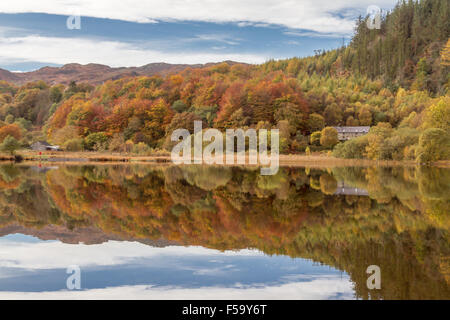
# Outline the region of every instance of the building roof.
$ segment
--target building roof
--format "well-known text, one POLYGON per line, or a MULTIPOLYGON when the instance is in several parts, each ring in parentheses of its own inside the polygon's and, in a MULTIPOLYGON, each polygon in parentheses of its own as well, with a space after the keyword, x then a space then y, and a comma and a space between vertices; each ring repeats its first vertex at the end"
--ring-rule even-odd
POLYGON ((33 145, 38 143, 45 146, 52 146, 50 144, 45 141, 38 141, 32 144, 33 145))
POLYGON ((343 126, 339 127, 332 127, 335 128, 338 132, 339 133, 368 133, 370 129, 370 126, 343 126))

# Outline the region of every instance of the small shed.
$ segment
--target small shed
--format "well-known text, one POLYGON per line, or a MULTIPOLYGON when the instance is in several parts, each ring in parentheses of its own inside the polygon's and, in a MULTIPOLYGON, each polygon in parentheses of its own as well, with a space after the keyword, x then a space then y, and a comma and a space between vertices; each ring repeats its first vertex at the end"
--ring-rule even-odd
POLYGON ((60 150, 59 146, 55 146, 51 145, 45 141, 37 141, 31 145, 31 149, 37 151, 58 151, 60 150))

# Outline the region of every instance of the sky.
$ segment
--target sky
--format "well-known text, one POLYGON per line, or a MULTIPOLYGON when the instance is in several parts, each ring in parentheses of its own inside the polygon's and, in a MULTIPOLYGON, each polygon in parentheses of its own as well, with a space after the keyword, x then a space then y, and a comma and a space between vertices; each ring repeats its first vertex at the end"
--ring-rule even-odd
POLYGON ((15 0, 0 2, 0 68, 12 71, 30 71, 46 66, 59 66, 69 63, 98 63, 116 67, 140 66, 156 62, 195 64, 228 60, 250 63, 261 63, 268 60, 311 55, 318 49, 328 50, 339 47, 351 39, 356 18, 360 15, 365 16, 369 7, 375 5, 384 11, 392 10, 397 0, 189 0, 126 0, 52 0, 15 0))

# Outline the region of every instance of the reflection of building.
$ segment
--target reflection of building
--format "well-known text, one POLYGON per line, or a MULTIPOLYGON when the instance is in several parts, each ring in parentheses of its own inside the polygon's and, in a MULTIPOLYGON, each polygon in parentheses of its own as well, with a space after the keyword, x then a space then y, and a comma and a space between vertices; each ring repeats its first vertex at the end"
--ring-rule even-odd
POLYGON ((337 188, 334 194, 337 195, 350 195, 363 196, 367 196, 369 195, 367 190, 351 186, 347 185, 346 185, 344 181, 340 181, 337 185, 337 188))
POLYGON ((40 141, 36 142, 31 145, 31 149, 37 151, 58 151, 60 150, 59 146, 54 146, 44 141, 40 141))
POLYGON ((364 135, 368 133, 370 129, 370 126, 344 126, 342 127, 332 127, 337 130, 338 134, 338 138, 340 141, 344 141, 364 135))
POLYGON ((30 169, 37 172, 44 173, 48 171, 53 170, 59 169, 59 167, 55 166, 31 166, 30 169))

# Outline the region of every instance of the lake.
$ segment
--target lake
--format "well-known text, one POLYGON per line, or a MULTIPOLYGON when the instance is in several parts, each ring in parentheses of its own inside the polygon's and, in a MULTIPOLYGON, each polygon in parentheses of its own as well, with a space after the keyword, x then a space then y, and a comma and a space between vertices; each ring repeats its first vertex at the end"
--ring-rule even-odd
POLYGON ((0 164, 0 299, 30 298, 141 299, 450 299, 450 169, 419 167, 397 167, 281 168, 274 176, 261 176, 258 168, 243 167, 101 164, 96 165, 56 164, 16 165, 0 164), (381 289, 368 288, 368 266, 379 266, 381 289))

